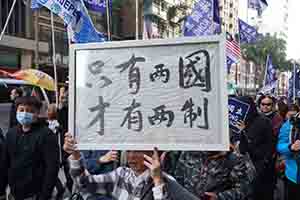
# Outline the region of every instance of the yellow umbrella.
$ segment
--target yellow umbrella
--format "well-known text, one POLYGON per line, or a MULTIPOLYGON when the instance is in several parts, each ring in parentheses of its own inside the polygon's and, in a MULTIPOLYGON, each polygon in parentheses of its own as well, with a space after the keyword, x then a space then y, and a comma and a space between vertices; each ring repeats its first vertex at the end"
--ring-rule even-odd
POLYGON ((16 72, 12 74, 12 78, 13 77, 17 79, 23 80, 33 85, 38 86, 42 88, 46 89, 50 91, 55 91, 55 83, 53 78, 47 74, 41 71, 33 69, 27 69, 25 70, 21 70, 16 72))

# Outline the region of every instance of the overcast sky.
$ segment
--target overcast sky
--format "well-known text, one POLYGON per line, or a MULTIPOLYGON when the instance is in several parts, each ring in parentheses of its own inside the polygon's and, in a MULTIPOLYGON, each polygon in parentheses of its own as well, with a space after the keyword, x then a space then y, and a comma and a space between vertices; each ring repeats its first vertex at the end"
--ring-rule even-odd
MULTIPOLYGON (((288 13, 289 13, 288 24, 288 33, 287 48, 287 52, 288 58, 299 59, 300 59, 300 10, 299 12, 300 4, 300 0, 289 0, 288 13)), ((265 11, 263 15, 263 27, 268 30, 272 32, 278 28, 275 27, 279 27, 279 23, 282 19, 282 15, 278 15, 278 10, 282 5, 283 0, 268 0, 269 6, 265 11)), ((240 4, 239 14, 241 18, 245 20, 247 15, 247 0, 239 0, 240 4)), ((251 18, 251 15, 254 15, 253 11, 250 10, 248 13, 249 18, 251 18)))

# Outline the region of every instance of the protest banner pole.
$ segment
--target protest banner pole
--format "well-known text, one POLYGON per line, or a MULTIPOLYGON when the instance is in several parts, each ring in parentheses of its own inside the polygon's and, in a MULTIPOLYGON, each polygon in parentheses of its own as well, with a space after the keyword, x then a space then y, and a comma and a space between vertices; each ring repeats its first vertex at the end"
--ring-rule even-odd
POLYGON ((4 26, 1 33, 0 37, 0 41, 1 41, 4 35, 5 31, 7 27, 12 14, 16 3, 17 1, 18 0, 14 0, 10 10, 9 14, 7 18, 4 26))
MULTIPOLYGON (((52 11, 50 11, 51 18, 51 22, 52 42, 52 56, 54 72, 55 89, 55 93, 56 101, 55 100, 56 109, 57 109, 59 104, 58 103, 58 86, 57 73, 56 58, 55 60, 56 54, 55 38, 54 21, 54 16, 52 11)), ((61 139, 60 134, 62 133, 58 133, 58 140, 59 146, 61 149, 61 139)), ((60 163, 62 163, 62 157, 61 150, 60 148, 59 159, 60 163)))
POLYGON ((107 29, 108 41, 111 41, 112 40, 111 35, 111 20, 110 11, 110 7, 109 0, 106 0, 106 8, 107 24, 107 29))
POLYGON ((136 0, 136 40, 140 39, 139 38, 139 4, 138 0, 136 0))
POLYGON ((56 102, 56 106, 58 109, 58 86, 57 77, 57 73, 56 58, 55 60, 56 53, 55 38, 54 21, 53 11, 52 13, 50 10, 51 16, 51 23, 52 39, 52 56, 54 72, 55 88, 55 95, 56 99, 55 104, 56 102))

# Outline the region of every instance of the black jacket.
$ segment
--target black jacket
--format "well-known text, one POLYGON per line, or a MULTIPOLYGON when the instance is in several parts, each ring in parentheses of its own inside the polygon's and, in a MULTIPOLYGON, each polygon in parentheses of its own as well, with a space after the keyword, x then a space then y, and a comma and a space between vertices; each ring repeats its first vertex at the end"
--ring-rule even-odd
POLYGON ((249 153, 251 159, 256 169, 258 174, 262 173, 265 169, 266 165, 272 158, 272 145, 273 141, 272 126, 271 121, 267 118, 263 116, 257 115, 246 127, 246 128, 241 134, 240 149, 241 153, 249 153))
POLYGON ((21 200, 37 194, 41 200, 50 199, 54 187, 57 179, 59 167, 59 148, 55 136, 47 126, 39 122, 33 125, 31 130, 26 133, 23 132, 20 126, 16 126, 8 131, 6 140, 4 144, 4 152, 2 153, 3 157, 1 162, 0 179, 0 197, 5 190, 5 187, 9 184, 12 194, 16 200, 21 200))
POLYGON ((11 106, 9 118, 9 128, 11 128, 18 124, 16 117, 16 108, 17 110, 16 105, 14 101, 11 106))

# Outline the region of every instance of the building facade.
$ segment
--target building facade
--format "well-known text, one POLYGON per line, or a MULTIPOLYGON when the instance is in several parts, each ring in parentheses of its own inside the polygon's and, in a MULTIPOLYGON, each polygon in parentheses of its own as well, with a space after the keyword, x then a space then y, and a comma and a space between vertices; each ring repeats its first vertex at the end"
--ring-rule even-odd
POLYGON ((252 62, 241 59, 242 60, 238 63, 231 66, 230 71, 228 76, 228 80, 236 85, 238 90, 239 94, 250 95, 255 95, 259 87, 257 83, 258 82, 257 77, 258 79, 258 72, 256 68, 256 65, 252 62))
MULTIPOLYGON (((11 72, 26 68, 36 68, 47 73, 54 78, 52 54, 52 36, 50 10, 43 8, 33 11, 30 7, 30 0, 17 0, 15 7, 13 11, 3 38, 0 42, 0 69, 11 72)), ((67 80, 68 74, 68 53, 69 45, 67 32, 62 19, 54 15, 55 50, 55 61, 57 65, 58 75, 58 82, 63 83, 67 80)), ((0 0, 0 32, 4 26, 13 2, 12 0, 0 0)), ((95 24, 96 30, 103 31, 104 29, 104 19, 101 14, 90 11, 90 15, 95 24)))
POLYGON ((237 34, 239 32, 238 27, 238 14, 239 4, 239 0, 219 0, 219 4, 220 14, 222 26, 222 32, 227 32, 233 35, 237 34))
POLYGON ((274 34, 276 34, 278 38, 280 38, 286 41, 288 40, 288 28, 289 6, 289 0, 281 0, 275 3, 269 3, 269 5, 263 13, 262 16, 258 16, 256 11, 249 11, 248 16, 248 22, 252 25, 256 27, 257 27, 259 32, 265 34, 269 33, 273 35, 274 34))
MULTIPOLYGON (((3 38, 0 42, 0 67, 8 71, 15 71, 21 68, 27 68, 32 66, 32 62, 34 55, 34 51, 38 48, 40 52, 47 53, 49 52, 49 46, 47 42, 37 42, 34 37, 34 28, 33 23, 34 19, 33 14, 29 6, 26 5, 26 1, 17 1, 6 30, 3 38)), ((11 7, 13 1, 9 0, 0 1, 0 31, 4 25, 11 7)))

